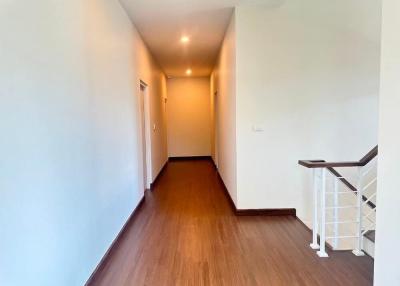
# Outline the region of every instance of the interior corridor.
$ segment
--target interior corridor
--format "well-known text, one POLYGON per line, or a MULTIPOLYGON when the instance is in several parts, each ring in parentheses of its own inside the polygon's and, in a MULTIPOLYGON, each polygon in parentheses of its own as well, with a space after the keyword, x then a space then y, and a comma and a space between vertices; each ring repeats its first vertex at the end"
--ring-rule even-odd
POLYGON ((248 216, 235 216, 211 160, 186 160, 170 161, 156 182, 153 191, 146 191, 145 201, 136 214, 127 224, 125 230, 111 251, 108 259, 98 270, 88 285, 111 285, 115 286, 130 285, 227 285, 231 286, 250 285, 326 285, 372 285, 373 277, 373 260, 369 257, 356 257, 350 252, 329 252, 330 258, 322 261, 308 245, 312 234, 296 217, 248 216))

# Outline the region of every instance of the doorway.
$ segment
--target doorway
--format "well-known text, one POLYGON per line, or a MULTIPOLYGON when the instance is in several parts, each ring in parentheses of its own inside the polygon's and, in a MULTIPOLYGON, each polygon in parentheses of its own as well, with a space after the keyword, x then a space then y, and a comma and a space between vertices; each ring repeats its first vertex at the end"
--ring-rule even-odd
POLYGON ((142 150, 143 172, 143 181, 145 190, 149 189, 152 181, 151 156, 151 144, 150 121, 150 114, 148 92, 148 85, 144 82, 140 80, 140 104, 141 124, 142 150))

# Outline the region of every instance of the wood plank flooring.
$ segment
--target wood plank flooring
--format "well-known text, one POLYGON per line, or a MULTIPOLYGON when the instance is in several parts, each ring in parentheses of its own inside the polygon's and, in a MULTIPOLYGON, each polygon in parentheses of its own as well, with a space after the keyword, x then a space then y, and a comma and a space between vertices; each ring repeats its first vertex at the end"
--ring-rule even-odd
POLYGON ((157 286, 200 285, 225 285, 229 286, 260 285, 288 286, 297 285, 372 285, 373 277, 373 260, 368 257, 357 257, 349 252, 338 252, 330 253, 330 259, 321 259, 308 246, 312 235, 296 218, 288 216, 278 217, 255 216, 239 217, 234 215, 222 187, 212 163, 207 160, 171 161, 152 192, 146 192, 146 201, 136 217, 130 222, 110 258, 92 280, 90 286, 130 286, 153 285, 157 286))

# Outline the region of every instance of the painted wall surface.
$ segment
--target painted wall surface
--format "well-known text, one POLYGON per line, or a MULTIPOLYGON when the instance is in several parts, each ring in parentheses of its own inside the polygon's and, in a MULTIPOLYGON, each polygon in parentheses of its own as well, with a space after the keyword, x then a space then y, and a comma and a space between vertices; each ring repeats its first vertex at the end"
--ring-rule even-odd
POLYGON ((400 134, 398 128, 398 124, 400 120, 399 108, 400 104, 400 35, 397 28, 400 26, 400 5, 399 1, 393 0, 383 0, 382 37, 380 111, 379 140, 378 183, 377 206, 378 204, 377 217, 376 244, 375 245, 375 273, 374 277, 376 286, 395 285, 400 285, 400 274, 398 264, 398 259, 400 255, 400 250, 397 246, 399 241, 400 233, 400 207, 399 209, 400 197, 399 165, 400 159, 400 134))
POLYGON ((207 156, 211 156, 211 117, 210 94, 210 79, 207 77, 199 78, 180 78, 168 79, 167 83, 168 99, 167 109, 168 135, 168 153, 170 157, 207 156))
POLYGON ((151 160, 151 182, 155 179, 168 159, 167 132, 167 117, 166 110, 167 88, 167 80, 162 70, 154 59, 144 43, 140 37, 139 33, 135 29, 133 30, 134 38, 133 44, 134 62, 135 97, 139 98, 139 82, 142 81, 147 84, 147 88, 148 92, 150 109, 150 120, 151 160))
POLYGON ((216 104, 215 102, 216 98, 215 93, 215 89, 214 85, 215 85, 214 73, 212 73, 209 78, 210 86, 209 94, 210 98, 210 128, 211 136, 210 134, 211 148, 211 157, 215 164, 217 163, 217 149, 216 147, 217 143, 216 139, 217 135, 216 130, 217 132, 216 125, 216 104))
MULTIPOLYGON (((143 78, 151 86, 154 99, 165 91, 165 80, 162 73, 155 65, 140 38, 117 1, 103 0, 71 1, 15 1, 0 1, 0 171, 0 285, 67 286, 84 284, 143 195, 141 144, 138 107, 139 78, 143 78)), ((160 159, 166 160, 166 147, 160 151, 160 159)))
POLYGON ((237 75, 237 89, 236 94, 238 207, 242 209, 273 208, 296 208, 300 218, 308 222, 312 204, 311 172, 297 165, 298 159, 352 160, 359 159, 377 144, 380 43, 380 1, 332 1, 308 0, 304 1, 286 1, 272 8, 242 6, 236 9, 237 75))
POLYGON ((225 36, 217 61, 216 66, 211 77, 211 85, 213 88, 212 93, 217 92, 215 103, 216 114, 215 118, 216 138, 215 137, 216 146, 215 155, 219 172, 235 204, 237 200, 236 187, 236 26, 235 15, 233 15, 225 36))

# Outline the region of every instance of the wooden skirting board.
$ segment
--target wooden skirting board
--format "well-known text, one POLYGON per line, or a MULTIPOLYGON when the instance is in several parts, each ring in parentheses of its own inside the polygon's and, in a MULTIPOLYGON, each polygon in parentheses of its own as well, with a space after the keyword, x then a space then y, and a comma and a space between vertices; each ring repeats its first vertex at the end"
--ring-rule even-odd
POLYGON ((283 216, 287 215, 296 217, 296 209, 294 208, 287 208, 265 209, 237 209, 235 204, 232 199, 220 175, 218 171, 217 172, 219 180, 222 185, 223 189, 225 192, 225 194, 229 201, 233 211, 237 216, 283 216))
POLYGON ((98 273, 102 272, 115 251, 118 249, 119 245, 123 240, 123 235, 127 232, 129 227, 134 220, 134 219, 138 214, 145 201, 145 196, 143 196, 143 197, 140 201, 137 206, 133 211, 119 233, 110 246, 104 255, 94 271, 89 278, 85 284, 86 285, 95 285, 95 281, 98 273))
POLYGON ((155 186, 158 182, 160 178, 165 171, 166 168, 168 164, 168 159, 164 164, 164 166, 163 166, 158 174, 154 180, 153 183, 150 184, 150 190, 153 190, 155 186))
POLYGON ((169 161, 184 161, 191 160, 189 161, 198 160, 211 160, 211 156, 184 156, 182 157, 169 157, 169 161))

